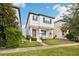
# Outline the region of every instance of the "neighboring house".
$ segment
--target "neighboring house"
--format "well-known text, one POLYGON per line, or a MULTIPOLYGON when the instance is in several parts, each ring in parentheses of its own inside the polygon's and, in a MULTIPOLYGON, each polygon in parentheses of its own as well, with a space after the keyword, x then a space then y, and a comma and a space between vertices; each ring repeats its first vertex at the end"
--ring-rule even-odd
POLYGON ((63 38, 61 39, 65 38, 65 34, 66 33, 62 32, 61 27, 63 24, 63 22, 59 20, 57 21, 55 21, 54 24, 54 36, 56 36, 56 38, 63 38))
POLYGON ((22 27, 21 23, 21 19, 20 8, 18 7, 12 6, 13 8, 16 12, 17 19, 16 20, 17 24, 22 31, 21 27, 22 27))
POLYGON ((37 41, 41 41, 40 38, 46 39, 47 38, 53 38, 54 34, 53 36, 53 30, 54 24, 53 19, 54 21, 54 17, 49 16, 41 14, 37 14, 35 13, 29 12, 26 25, 26 35, 30 35, 32 37, 37 39, 37 41))

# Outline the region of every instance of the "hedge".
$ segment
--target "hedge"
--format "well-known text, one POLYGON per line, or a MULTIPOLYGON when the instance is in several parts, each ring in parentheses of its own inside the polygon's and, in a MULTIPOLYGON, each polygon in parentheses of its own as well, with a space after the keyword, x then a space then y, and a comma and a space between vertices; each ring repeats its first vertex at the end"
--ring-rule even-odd
POLYGON ((22 39, 22 34, 20 30, 19 29, 10 27, 11 28, 6 28, 5 32, 6 36, 6 41, 7 39, 5 47, 8 48, 14 48, 19 47, 20 41, 21 37, 22 39))

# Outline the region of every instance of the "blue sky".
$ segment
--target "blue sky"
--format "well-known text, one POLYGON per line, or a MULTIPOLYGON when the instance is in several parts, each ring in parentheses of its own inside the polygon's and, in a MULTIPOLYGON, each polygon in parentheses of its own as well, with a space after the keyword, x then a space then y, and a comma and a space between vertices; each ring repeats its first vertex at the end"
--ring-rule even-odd
POLYGON ((65 6, 69 4, 61 3, 29 3, 23 4, 25 3, 22 3, 18 4, 13 4, 19 7, 20 9, 21 16, 22 28, 23 34, 25 34, 25 28, 24 28, 27 21, 27 17, 29 12, 31 12, 43 14, 57 18, 55 19, 58 20, 62 14, 66 12, 67 8, 67 7, 65 6))

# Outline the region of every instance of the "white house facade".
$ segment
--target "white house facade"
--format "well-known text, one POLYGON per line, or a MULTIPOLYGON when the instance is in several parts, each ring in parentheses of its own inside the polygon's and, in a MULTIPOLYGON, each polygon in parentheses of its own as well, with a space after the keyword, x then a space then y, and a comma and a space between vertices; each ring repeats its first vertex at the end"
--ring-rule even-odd
POLYGON ((33 37, 37 39, 37 41, 41 41, 40 37, 41 38, 45 39, 48 38, 53 38, 54 34, 53 36, 53 30, 54 24, 53 19, 54 21, 54 17, 51 17, 46 15, 33 13, 31 12, 29 12, 26 25, 26 35, 31 35, 29 36, 33 37))

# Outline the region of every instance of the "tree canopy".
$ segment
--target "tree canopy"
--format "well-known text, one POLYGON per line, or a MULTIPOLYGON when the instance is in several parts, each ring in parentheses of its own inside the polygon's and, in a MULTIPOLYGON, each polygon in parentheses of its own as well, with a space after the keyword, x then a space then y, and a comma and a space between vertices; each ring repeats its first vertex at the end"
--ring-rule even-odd
POLYGON ((19 46, 19 43, 16 42, 19 42, 19 40, 22 33, 21 33, 21 31, 19 31, 19 28, 18 25, 16 25, 17 22, 16 22, 17 16, 16 16, 16 10, 14 9, 12 4, 9 4, 9 3, 0 3, 0 47, 15 47, 15 46, 19 46), (18 40, 16 40, 18 38, 18 40), (11 43, 12 43, 12 44, 11 43), (11 45, 10 45, 11 44, 11 45))
POLYGON ((79 4, 75 3, 77 4, 72 4, 72 7, 67 11, 72 12, 68 15, 64 15, 62 20, 64 23, 62 27, 62 30, 65 31, 69 30, 69 32, 72 32, 79 33, 79 4))
POLYGON ((60 20, 64 22, 64 23, 61 28, 63 30, 61 31, 67 32, 67 30, 69 34, 66 35, 67 38, 71 40, 79 41, 79 7, 79 3, 74 3, 76 4, 72 4, 72 5, 68 11, 69 12, 71 13, 68 15, 64 15, 62 20, 60 20), (74 40, 77 39, 78 39, 78 40, 74 40))
POLYGON ((17 26, 15 25, 15 21, 17 18, 15 14, 16 14, 16 13, 12 6, 14 5, 7 3, 3 4, 4 3, 0 4, 0 25, 6 26, 10 27, 9 26, 13 27, 11 26, 17 26))

